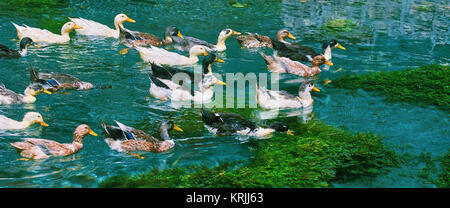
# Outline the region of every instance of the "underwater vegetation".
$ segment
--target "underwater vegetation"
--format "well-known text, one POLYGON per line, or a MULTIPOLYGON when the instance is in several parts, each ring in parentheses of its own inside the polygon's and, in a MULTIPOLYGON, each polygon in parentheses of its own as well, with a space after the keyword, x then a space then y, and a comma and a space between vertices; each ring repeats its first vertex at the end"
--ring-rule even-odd
POLYGON ((449 113, 450 97, 450 88, 449 84, 450 78, 450 66, 434 65, 421 66, 422 67, 390 72, 377 72, 361 75, 352 76, 348 75, 344 76, 333 81, 334 86, 336 87, 355 90, 359 89, 363 89, 370 92, 373 92, 377 95, 381 95, 385 96, 387 101, 396 102, 406 102, 416 104, 423 106, 433 105, 449 113))
POLYGON ((276 134, 269 139, 259 140, 254 150, 255 156, 247 161, 236 163, 223 163, 216 167, 211 168, 203 165, 198 166, 178 167, 162 170, 152 169, 145 173, 133 176, 127 175, 113 176, 101 182, 100 187, 181 187, 185 188, 196 187, 240 187, 244 188, 255 187, 331 187, 333 181, 344 181, 363 176, 373 176, 386 172, 388 167, 397 166, 399 162, 399 158, 397 154, 383 144, 382 137, 369 133, 351 133, 322 123, 316 119, 306 124, 298 124, 289 128, 295 130, 295 136, 287 136, 283 134, 276 134))
POLYGON ((439 176, 438 174, 438 179, 436 183, 439 187, 444 188, 450 188, 450 151, 448 151, 446 155, 444 155, 441 161, 441 170, 439 176))

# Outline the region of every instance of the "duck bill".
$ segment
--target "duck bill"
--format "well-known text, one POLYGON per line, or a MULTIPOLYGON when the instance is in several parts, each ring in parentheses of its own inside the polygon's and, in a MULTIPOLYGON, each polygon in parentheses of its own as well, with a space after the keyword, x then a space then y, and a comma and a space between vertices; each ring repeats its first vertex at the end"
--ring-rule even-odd
POLYGON ((335 65, 333 63, 329 61, 325 61, 325 64, 331 66, 335 65))
POLYGON ((316 86, 313 86, 313 91, 320 92, 320 88, 319 90, 316 86))
POLYGON ((182 34, 179 32, 177 34, 178 37, 183 38, 182 34))
POLYGON ((289 130, 285 133, 288 135, 294 136, 294 135, 291 130, 289 130))
POLYGON ((128 17, 126 20, 128 22, 135 23, 136 21, 128 17))
POLYGON ((216 84, 220 85, 224 85, 225 87, 226 83, 218 79, 216 80, 216 84))
POLYGON ((50 126, 43 121, 41 121, 40 124, 42 126, 47 127, 50 126))
POLYGON ((95 132, 94 133, 92 129, 91 131, 90 129, 89 134, 94 136, 98 136, 95 132))
POLYGON ((78 25, 74 25, 73 28, 74 29, 83 29, 83 27, 78 25))
POLYGON ((36 47, 41 48, 42 46, 35 44, 37 43, 33 43, 30 45, 36 47))
POLYGON ((204 51, 203 56, 207 56, 208 54, 209 53, 205 52, 204 51))
POLYGON ((290 33, 289 32, 288 37, 295 40, 296 38, 290 33))
POLYGON ((225 61, 221 59, 217 58, 216 58, 215 62, 224 63, 225 61))
POLYGON ((236 31, 232 31, 231 35, 241 35, 241 33, 236 31))
POLYGON ((53 93, 49 91, 45 89, 44 88, 43 93, 51 95, 53 93))
POLYGON ((335 46, 338 48, 344 50, 346 50, 346 48, 345 48, 341 45, 339 43, 335 46))
POLYGON ((173 127, 173 129, 180 132, 184 132, 184 130, 179 127, 178 126, 174 124, 173 127))

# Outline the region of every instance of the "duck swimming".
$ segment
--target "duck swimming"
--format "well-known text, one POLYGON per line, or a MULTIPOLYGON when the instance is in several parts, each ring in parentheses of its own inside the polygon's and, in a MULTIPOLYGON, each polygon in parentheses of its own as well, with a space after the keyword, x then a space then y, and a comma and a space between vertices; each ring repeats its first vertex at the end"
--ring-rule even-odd
POLYGON ((89 134, 97 137, 97 134, 91 130, 89 126, 85 124, 82 124, 77 127, 74 132, 73 137, 73 143, 59 143, 52 140, 32 138, 24 138, 24 142, 19 142, 9 143, 19 152, 21 156, 31 159, 45 159, 51 156, 65 156, 77 153, 83 146, 83 140, 85 136, 89 134))
POLYGON ((178 65, 185 66, 192 65, 196 64, 199 60, 198 56, 202 55, 206 56, 208 54, 206 49, 204 46, 196 45, 189 50, 189 57, 184 56, 174 52, 170 52, 164 49, 151 46, 148 48, 141 47, 139 46, 135 46, 139 53, 141 58, 144 62, 157 64, 162 65, 176 66, 178 65))
POLYGON ((0 115, 0 129, 5 130, 11 130, 24 129, 32 125, 33 124, 38 123, 42 126, 48 127, 47 126, 49 125, 44 122, 42 115, 36 112, 27 112, 24 116, 22 120, 23 121, 17 121, 7 117, 3 115, 0 115))
POLYGON ((277 73, 288 73, 295 74, 299 76, 308 77, 315 76, 321 72, 320 65, 325 64, 332 66, 333 64, 325 59, 324 55, 319 55, 313 58, 311 65, 311 67, 297 61, 294 61, 288 58, 284 57, 280 57, 276 55, 270 56, 266 55, 262 52, 260 52, 261 56, 263 57, 266 64, 270 71, 277 73))
POLYGON ((153 75, 149 73, 150 85, 149 93, 154 97, 162 100, 187 101, 193 100, 195 102, 205 102, 210 101, 213 95, 214 95, 213 86, 217 84, 222 85, 227 85, 215 77, 212 72, 212 64, 216 62, 223 62, 223 60, 217 58, 215 54, 210 54, 204 58, 202 62, 203 68, 201 79, 194 79, 195 74, 194 73, 174 68, 157 66, 156 64, 152 64, 153 75), (180 85, 172 81, 176 76, 179 76, 175 78, 182 78, 184 84, 180 85), (193 90, 189 83, 193 83, 197 85, 199 90, 193 90), (182 77, 184 72, 186 76, 182 77))
POLYGON ((176 125, 170 120, 163 120, 161 123, 159 128, 160 138, 156 138, 149 135, 143 131, 135 128, 124 125, 117 121, 115 121, 118 126, 112 126, 106 125, 102 120, 102 126, 106 137, 105 141, 111 149, 116 150, 120 152, 143 151, 152 152, 164 152, 169 150, 174 147, 175 144, 174 140, 170 138, 169 133, 170 130, 174 130, 182 132, 184 131, 176 125))
POLYGON ((120 26, 119 29, 120 29, 120 33, 119 38, 122 44, 126 45, 127 47, 131 47, 132 45, 139 46, 150 46, 150 45, 158 47, 170 45, 172 42, 172 38, 170 37, 176 35, 180 32, 174 30, 172 27, 167 27, 164 33, 164 39, 161 39, 153 35, 152 34, 139 32, 128 30, 120 26))
POLYGON ((291 43, 283 42, 276 40, 272 39, 272 45, 278 56, 285 57, 289 58, 293 60, 304 61, 312 61, 313 58, 319 55, 324 55, 327 60, 331 60, 331 49, 335 48, 339 48, 345 51, 345 48, 339 44, 336 40, 332 40, 322 45, 323 54, 318 53, 310 47, 302 45, 298 43, 291 43))
MULTIPOLYGON (((186 51, 190 51, 190 49, 196 45, 200 45, 205 47, 205 49, 209 52, 224 51, 226 50, 226 46, 225 41, 230 37, 233 35, 240 35, 241 33, 228 28, 222 30, 219 34, 217 42, 215 45, 199 39, 192 37, 187 36, 183 36, 179 33, 177 33, 177 36, 171 36, 172 39, 174 44, 174 47, 179 50, 186 51)), ((175 31, 179 30, 175 26, 171 26, 176 28, 175 31)))
POLYGON ((16 59, 26 55, 28 46, 42 47, 40 46, 35 44, 31 38, 25 37, 21 39, 20 44, 19 50, 17 50, 11 49, 4 45, 0 44, 0 58, 12 59, 16 59))
MULTIPOLYGON (((243 35, 236 37, 237 40, 242 47, 252 48, 259 47, 268 47, 273 48, 271 39, 267 36, 259 35, 261 34, 251 33, 247 32, 247 35, 243 35)), ((281 42, 283 43, 287 43, 285 40, 287 37, 295 40, 296 39, 289 31, 282 29, 284 30, 279 30, 276 35, 276 39, 281 42)))
POLYGON ((282 122, 275 122, 271 124, 268 128, 264 128, 259 126, 255 123, 245 118, 238 114, 226 112, 213 112, 209 110, 202 108, 202 119, 207 129, 212 133, 219 135, 243 135, 260 137, 264 137, 269 135, 276 131, 281 132, 285 132, 290 135, 293 135, 286 124, 282 122))
POLYGON ((88 82, 84 82, 75 77, 71 75, 59 73, 41 73, 37 71, 37 70, 30 66, 30 75, 31 83, 38 83, 42 85, 47 91, 54 92, 60 90, 88 90, 94 88, 93 84, 88 82))
POLYGON ((122 27, 124 22, 128 22, 135 23, 135 20, 129 18, 127 15, 123 14, 117 14, 114 19, 114 23, 115 29, 112 29, 107 26, 100 23, 94 21, 81 18, 69 18, 71 21, 80 26, 82 26, 80 28, 76 28, 76 32, 79 34, 84 35, 101 36, 106 37, 119 38, 120 30, 119 28, 122 27))
POLYGON ((11 90, 7 89, 3 83, 0 83, 0 104, 16 104, 33 103, 37 100, 35 96, 41 93, 52 94, 52 93, 45 89, 42 85, 38 84, 30 84, 25 90, 23 96, 22 94, 18 94, 14 92, 11 90))
POLYGON ((312 81, 305 81, 299 88, 299 95, 295 96, 285 91, 276 91, 270 90, 263 88, 258 88, 257 95, 257 101, 260 106, 265 109, 293 108, 304 108, 313 105, 313 100, 310 93, 311 89, 312 90, 319 92, 321 91, 315 87, 312 81))
POLYGON ((66 43, 71 40, 69 35, 72 30, 82 28, 81 26, 77 25, 73 22, 68 22, 64 24, 61 30, 61 35, 55 34, 47 30, 45 30, 37 28, 30 27, 26 25, 22 26, 20 26, 12 22, 13 26, 14 25, 17 30, 17 34, 19 39, 23 37, 27 37, 31 38, 34 42, 43 42, 51 44, 55 43, 58 44, 66 43))

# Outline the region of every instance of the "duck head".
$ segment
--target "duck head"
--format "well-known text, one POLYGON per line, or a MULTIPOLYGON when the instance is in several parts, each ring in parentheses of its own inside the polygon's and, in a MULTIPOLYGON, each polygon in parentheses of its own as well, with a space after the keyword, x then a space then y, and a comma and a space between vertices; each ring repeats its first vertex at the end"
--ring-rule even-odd
POLYGON ((201 83, 200 84, 200 90, 202 86, 204 88, 209 88, 216 84, 219 85, 226 85, 226 83, 220 80, 212 74, 212 64, 214 64, 216 62, 224 63, 224 61, 218 58, 217 57, 215 54, 210 53, 204 58, 202 62, 203 70, 203 78, 201 83))
POLYGON ((285 42, 285 40, 287 37, 295 40, 296 39, 288 30, 284 29, 283 30, 279 30, 277 33, 276 37, 278 41, 285 42))
POLYGON ((89 134, 90 135, 97 136, 97 135, 89 126, 85 124, 83 124, 79 125, 76 129, 75 128, 74 135, 83 137, 89 134))
POLYGON ((167 131, 173 130, 181 132, 183 132, 183 129, 182 129, 175 124, 174 121, 170 120, 163 120, 160 125, 160 130, 165 130, 163 129, 169 130, 167 131))
POLYGON ((344 50, 346 50, 346 48, 345 48, 339 43, 334 39, 333 39, 329 41, 328 45, 332 48, 338 48, 344 50))
POLYGON ((26 113, 23 119, 23 121, 31 123, 31 124, 38 123, 42 126, 48 127, 47 126, 49 125, 45 123, 42 116, 39 113, 35 112, 29 112, 27 113, 26 113))
POLYGON ((317 55, 319 56, 315 56, 312 61, 312 65, 310 66, 315 67, 317 67, 322 65, 323 64, 330 65, 328 66, 333 66, 333 63, 327 60, 324 55, 317 55))
POLYGON ((123 14, 119 14, 115 16, 114 20, 114 24, 117 25, 121 25, 125 22, 128 22, 135 23, 136 21, 128 17, 127 15, 123 14))
POLYGON ((69 21, 70 22, 65 23, 61 29, 61 35, 68 35, 72 30, 77 29, 82 29, 83 27, 77 25, 73 22, 69 21))
POLYGON ((205 47, 200 45, 196 45, 192 47, 189 51, 190 56, 202 56, 200 55, 207 56, 208 54, 208 53, 205 47))
POLYGON ((27 37, 23 37, 20 42, 20 48, 21 50, 27 48, 29 46, 41 47, 42 46, 36 45, 36 44, 31 38, 27 37))
POLYGON ((27 95, 35 96, 41 93, 52 94, 52 93, 44 88, 41 84, 37 83, 32 83, 26 88, 24 93, 27 97, 27 95))
POLYGON ((241 35, 241 33, 239 32, 237 32, 229 28, 225 28, 227 29, 223 29, 219 34, 218 38, 219 40, 223 40, 223 41, 227 39, 233 35, 241 35))
POLYGON ((274 131, 282 132, 286 132, 286 134, 290 135, 294 135, 289 129, 288 125, 286 123, 277 121, 273 123, 268 127, 270 128, 276 130, 274 131))

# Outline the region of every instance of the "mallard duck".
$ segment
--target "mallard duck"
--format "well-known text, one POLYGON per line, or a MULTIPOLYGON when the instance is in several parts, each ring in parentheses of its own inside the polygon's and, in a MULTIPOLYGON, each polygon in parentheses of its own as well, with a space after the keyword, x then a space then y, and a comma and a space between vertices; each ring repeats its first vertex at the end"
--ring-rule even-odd
POLYGON ((307 107, 313 104, 313 100, 310 93, 311 89, 315 91, 320 92, 320 90, 314 86, 313 81, 307 81, 302 83, 302 84, 299 88, 299 95, 295 96, 285 91, 276 91, 270 90, 260 87, 257 92, 257 101, 260 106, 265 109, 293 108, 302 108, 307 107))
POLYGON ((169 150, 174 147, 175 143, 173 139, 171 139, 168 132, 172 130, 183 132, 181 128, 174 124, 174 122, 170 120, 163 120, 161 123, 159 128, 160 138, 156 138, 149 135, 144 131, 127 126, 115 120, 118 126, 112 126, 106 125, 102 120, 102 126, 106 137, 105 141, 111 149, 116 150, 120 152, 143 151, 152 152, 164 152, 169 150))
POLYGON ((54 92, 60 90, 88 90, 93 88, 93 84, 88 82, 84 82, 75 77, 71 75, 59 73, 40 73, 30 65, 30 75, 31 83, 38 83, 42 85, 47 91, 54 92))
POLYGON ((28 46, 42 47, 40 46, 35 44, 31 38, 25 37, 21 39, 20 44, 19 50, 17 50, 11 49, 4 45, 0 44, 0 58, 12 59, 16 59, 26 55, 28 46))
POLYGON ((3 83, 0 83, 0 104, 16 104, 33 103, 37 100, 35 96, 41 93, 52 94, 51 92, 43 88, 43 86, 39 84, 30 84, 25 90, 23 96, 22 94, 18 94, 14 92, 11 90, 7 89, 3 83))
POLYGON ((91 130, 89 126, 85 124, 82 124, 77 127, 74 132, 73 137, 73 143, 64 143, 62 144, 52 140, 32 138, 24 138, 25 141, 11 143, 12 146, 16 148, 20 155, 26 158, 33 159, 45 159, 51 156, 65 156, 77 153, 83 146, 83 140, 85 136, 89 134, 97 137, 97 134, 91 130))
POLYGON ((189 52, 190 56, 188 57, 179 54, 174 52, 170 52, 164 49, 151 46, 147 48, 136 46, 134 46, 138 51, 142 60, 148 63, 153 63, 161 65, 177 66, 178 65, 193 65, 197 63, 199 59, 198 56, 202 55, 206 56, 208 54, 204 46, 197 45, 192 47, 189 52))
MULTIPOLYGON (((240 35, 241 33, 228 28, 222 30, 219 34, 217 44, 212 44, 202 40, 192 37, 187 36, 183 36, 178 32, 176 36, 171 36, 172 39, 174 44, 174 47, 179 50, 186 51, 190 51, 190 49, 196 45, 199 45, 204 46, 207 51, 212 52, 221 51, 225 51, 226 49, 225 41, 230 37, 233 35, 240 35)), ((175 31, 180 31, 174 26, 171 26, 176 28, 175 31)))
POLYGON ((83 35, 102 36, 106 37, 119 38, 119 28, 122 27, 124 22, 128 22, 135 23, 135 20, 129 18, 127 15, 123 14, 117 14, 114 19, 114 23, 115 29, 112 29, 107 26, 94 21, 81 18, 69 18, 71 21, 82 27, 82 28, 75 29, 77 33, 83 35))
POLYGON ((289 130, 288 125, 282 122, 275 122, 271 124, 268 128, 264 128, 259 126, 255 123, 245 118, 238 114, 226 112, 213 112, 203 108, 202 111, 202 119, 207 129, 212 133, 219 135, 243 135, 260 137, 264 137, 269 135, 276 131, 281 132, 285 132, 290 135, 294 134, 289 130))
POLYGON ((23 121, 17 121, 7 117, 3 115, 0 115, 0 129, 6 130, 4 129, 13 130, 20 129, 24 129, 32 125, 33 124, 38 123, 42 126, 48 127, 47 126, 49 125, 44 122, 42 115, 36 112, 27 112, 24 116, 22 120, 23 121))
POLYGON ((309 77, 314 76, 321 72, 320 66, 324 63, 331 66, 334 64, 325 59, 324 55, 318 55, 312 60, 311 67, 297 61, 294 61, 288 58, 284 57, 278 57, 277 55, 269 56, 266 55, 262 52, 260 52, 267 66, 272 72, 281 73, 288 73, 295 74, 299 76, 309 77))
POLYGON ((213 86, 217 84, 222 85, 227 85, 215 77, 212 72, 212 64, 215 62, 223 62, 223 60, 217 58, 215 54, 210 54, 202 60, 203 70, 201 78, 195 79, 195 73, 168 67, 156 66, 156 64, 152 64, 153 75, 149 73, 150 85, 149 91, 152 96, 159 99, 164 100, 168 99, 176 101, 188 101, 192 100, 195 102, 205 102, 210 101, 214 93, 213 86), (176 74, 177 78, 183 78, 183 84, 181 85, 172 81, 175 77, 176 74), (193 83, 197 85, 199 90, 192 90, 190 83, 193 83), (182 77, 184 72, 188 76, 182 77))
POLYGON ((317 52, 313 49, 310 47, 302 45, 298 43, 295 43, 281 42, 277 40, 271 39, 272 43, 272 45, 278 56, 285 57, 289 58, 293 60, 306 61, 312 61, 313 58, 319 55, 321 55, 328 54, 324 57, 328 60, 330 60, 331 56, 331 49, 334 48, 339 48, 345 50, 345 48, 340 45, 336 40, 332 40, 322 45, 323 53, 323 54, 317 52))
POLYGON ((51 32, 50 31, 37 28, 30 27, 26 25, 22 26, 20 26, 12 22, 12 23, 15 27, 17 29, 17 33, 19 40, 23 37, 27 37, 31 38, 34 42, 43 42, 52 44, 53 43, 61 44, 62 43, 66 43, 71 40, 69 35, 72 30, 83 28, 73 22, 69 21, 70 22, 65 23, 62 28, 61 31, 61 35, 58 35, 51 32))
MULTIPOLYGON (((257 47, 268 47, 272 48, 272 42, 270 38, 271 37, 260 35, 261 34, 251 33, 247 32, 247 35, 243 35, 236 37, 237 40, 242 47, 252 48, 257 47)), ((276 35, 276 39, 281 42, 286 43, 287 43, 285 40, 287 37, 295 40, 296 38, 288 31, 284 29, 283 30, 279 30, 276 35)))
POLYGON ((139 32, 128 30, 122 27, 118 27, 120 28, 120 33, 119 38, 122 44, 126 45, 127 47, 131 47, 132 45, 139 46, 150 46, 150 45, 159 47, 169 45, 173 42, 171 36, 176 35, 180 32, 176 31, 171 27, 167 27, 164 33, 164 39, 161 39, 153 35, 152 34, 139 32))

